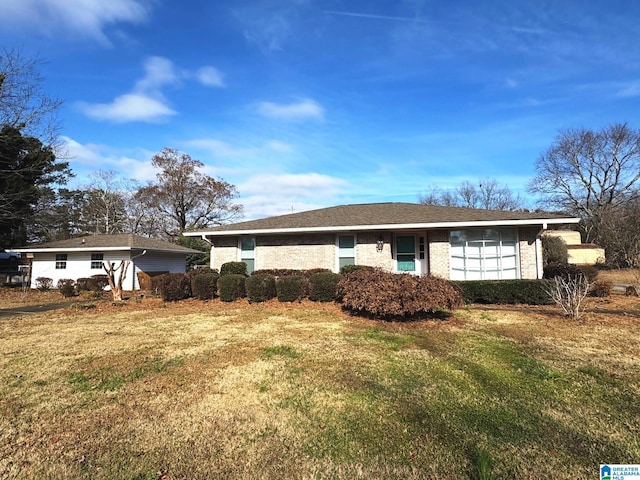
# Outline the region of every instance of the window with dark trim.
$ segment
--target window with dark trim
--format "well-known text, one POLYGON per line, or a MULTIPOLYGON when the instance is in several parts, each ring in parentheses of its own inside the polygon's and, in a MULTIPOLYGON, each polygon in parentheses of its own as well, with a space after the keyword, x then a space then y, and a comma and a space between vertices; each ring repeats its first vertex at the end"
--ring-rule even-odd
POLYGON ((255 237, 243 237, 240 241, 240 260, 246 263, 247 267, 247 273, 250 274, 254 271, 255 267, 255 237))
POLYGON ((338 235, 338 270, 347 265, 355 265, 355 235, 338 235))
POLYGON ((91 256, 91 269, 102 269, 103 265, 104 255, 103 253, 92 253, 91 256))
POLYGON ((66 269, 67 263, 67 254, 56 254, 55 270, 56 269, 66 269))

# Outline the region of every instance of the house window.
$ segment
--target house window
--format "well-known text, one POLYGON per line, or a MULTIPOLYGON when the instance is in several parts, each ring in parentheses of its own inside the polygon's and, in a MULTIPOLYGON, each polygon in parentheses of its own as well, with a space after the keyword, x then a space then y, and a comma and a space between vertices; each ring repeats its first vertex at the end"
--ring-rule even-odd
POLYGON ((517 235, 515 229, 471 229, 450 231, 451 263, 451 280, 514 279, 518 278, 517 235))
POLYGON ((338 235, 338 270, 347 265, 355 265, 355 235, 338 235))
POLYGON ((55 269, 66 269, 67 263, 67 254, 56 254, 55 269))
POLYGON ((240 239, 240 261, 247 263, 247 273, 251 274, 255 269, 255 237, 245 237, 240 239))
POLYGON ((103 257, 104 257, 103 253, 92 253, 91 256, 91 269, 102 269, 103 263, 103 257))
POLYGON ((402 272, 415 272, 416 268, 416 261, 415 236, 396 236, 396 249, 397 271, 402 272))

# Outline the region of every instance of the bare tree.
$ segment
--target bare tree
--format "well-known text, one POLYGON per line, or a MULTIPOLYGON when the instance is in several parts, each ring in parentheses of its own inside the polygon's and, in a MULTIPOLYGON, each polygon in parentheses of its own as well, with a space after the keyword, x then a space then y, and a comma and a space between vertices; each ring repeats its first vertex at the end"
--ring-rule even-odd
POLYGON ((565 315, 570 316, 577 320, 581 315, 583 311, 582 304, 588 293, 591 286, 585 276, 581 274, 575 275, 557 276, 547 282, 545 290, 554 302, 562 308, 565 315))
POLYGON ((452 190, 444 190, 436 187, 431 189, 428 193, 420 195, 419 199, 420 203, 425 204, 448 206, 453 206, 494 210, 501 210, 512 211, 524 209, 524 200, 518 195, 513 193, 507 185, 500 185, 495 179, 489 178, 480 179, 476 185, 468 181, 462 182, 459 186, 452 190))
POLYGON ((42 62, 37 58, 25 59, 18 50, 5 50, 0 53, 0 126, 7 126, 19 129, 24 135, 37 138, 46 146, 54 148, 59 147, 57 140, 58 138, 59 125, 56 114, 62 103, 60 99, 49 96, 42 87, 44 81, 38 70, 42 62))
POLYGON ((581 224, 586 242, 600 241, 603 223, 607 218, 607 211, 635 199, 629 193, 638 194, 637 186, 640 176, 640 131, 632 129, 625 123, 611 125, 599 131, 585 129, 567 130, 560 132, 549 149, 542 154, 535 163, 536 175, 530 182, 529 192, 542 195, 541 203, 545 206, 578 216, 584 220, 581 224))
POLYGON ((122 260, 117 267, 114 262, 103 262, 103 268, 106 272, 108 281, 114 301, 123 301, 123 282, 127 272, 128 268, 131 263, 129 260, 122 260))
POLYGON ((637 193, 630 193, 631 200, 617 206, 610 206, 605 209, 600 224, 598 242, 605 247, 607 263, 621 267, 640 268, 640 221, 640 198, 637 193))
POLYGON ((90 175, 91 183, 86 187, 87 201, 84 214, 87 225, 85 228, 97 234, 105 234, 124 233, 128 231, 129 223, 127 216, 127 205, 134 194, 126 181, 118 176, 118 172, 99 170, 90 175))
POLYGON ((152 158, 152 165, 160 170, 155 183, 151 183, 137 191, 137 198, 144 202, 148 210, 162 220, 164 234, 175 238, 182 231, 220 225, 236 218, 242 213, 242 206, 232 202, 237 196, 236 187, 222 180, 214 178, 201 172, 204 165, 201 161, 191 158, 189 155, 170 148, 166 148, 152 158))

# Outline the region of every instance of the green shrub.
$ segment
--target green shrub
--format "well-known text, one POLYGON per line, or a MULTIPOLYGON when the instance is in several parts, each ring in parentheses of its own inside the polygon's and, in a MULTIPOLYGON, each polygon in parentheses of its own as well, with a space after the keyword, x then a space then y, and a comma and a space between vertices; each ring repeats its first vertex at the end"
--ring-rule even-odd
POLYGON ((245 283, 246 291, 249 302, 262 302, 274 298, 276 295, 276 283, 275 278, 271 275, 266 275, 262 274, 256 275, 255 274, 247 278, 245 283))
POLYGON ((369 269, 373 268, 373 267, 365 265, 345 265, 340 269, 340 273, 344 275, 348 274, 354 271, 364 269, 369 269))
POLYGON ((309 297, 312 301, 327 302, 336 301, 338 297, 337 292, 337 285, 342 276, 339 274, 328 272, 324 272, 322 273, 314 273, 309 278, 309 297))
POLYGON ((568 263, 568 251, 566 242, 560 237, 552 235, 542 235, 541 239, 543 254, 543 260, 545 265, 552 263, 568 263))
POLYGON ((221 265, 220 272, 220 276, 231 275, 242 275, 246 277, 248 276, 247 269, 247 264, 244 262, 228 262, 221 265))
POLYGON ((37 277, 35 282, 36 288, 37 289, 42 292, 46 292, 50 290, 53 286, 53 281, 51 278, 45 277, 37 277))
POLYGON ((543 280, 478 280, 476 281, 458 281, 452 282, 462 293, 465 303, 494 304, 519 304, 542 305, 551 304, 552 302, 546 291, 547 282, 543 280))
POLYGON ((196 268, 191 270, 187 272, 187 276, 188 275, 192 278, 199 275, 206 274, 210 274, 212 273, 217 275, 219 274, 218 270, 209 268, 210 267, 203 267, 199 268, 196 268))
POLYGON ((191 281, 188 275, 181 273, 170 273, 158 277, 160 282, 160 293, 163 301, 177 301, 192 297, 191 286, 191 281))
POLYGON ((331 271, 327 269, 319 268, 304 270, 292 269, 262 269, 254 271, 252 275, 264 274, 271 275, 277 278, 288 276, 303 276, 307 278, 314 274, 319 273, 331 273, 331 271))
POLYGON ((72 297, 76 295, 75 285, 75 281, 72 279, 60 279, 57 283, 57 287, 62 295, 63 297, 67 298, 72 297))
POLYGON ((209 272, 191 276, 191 288, 193 297, 202 300, 207 300, 212 299, 215 297, 217 290, 217 282, 219 275, 212 270, 209 272))
POLYGON ((293 275, 289 276, 284 276, 277 279, 276 284, 277 297, 280 302, 289 302, 300 301, 308 295, 309 283, 305 277, 301 275, 293 275))
POLYGON ((358 269, 344 276, 338 285, 344 308, 352 313, 369 317, 388 320, 406 320, 435 314, 444 310, 450 310, 463 306, 463 299, 460 293, 449 281, 433 276, 419 277, 408 274, 397 274, 384 271, 378 268, 358 269))
POLYGON ((221 300, 227 302, 231 302, 246 296, 246 291, 245 286, 246 276, 239 274, 228 274, 220 276, 217 282, 217 286, 218 294, 221 300))

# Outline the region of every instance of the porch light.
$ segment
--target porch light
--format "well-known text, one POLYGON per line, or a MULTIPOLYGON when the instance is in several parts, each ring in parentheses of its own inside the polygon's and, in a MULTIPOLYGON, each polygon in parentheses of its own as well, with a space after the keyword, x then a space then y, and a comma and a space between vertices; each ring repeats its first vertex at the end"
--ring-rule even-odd
POLYGON ((382 252, 384 247, 384 240, 382 236, 381 235, 377 237, 376 244, 376 248, 377 252, 382 252))

